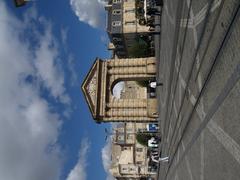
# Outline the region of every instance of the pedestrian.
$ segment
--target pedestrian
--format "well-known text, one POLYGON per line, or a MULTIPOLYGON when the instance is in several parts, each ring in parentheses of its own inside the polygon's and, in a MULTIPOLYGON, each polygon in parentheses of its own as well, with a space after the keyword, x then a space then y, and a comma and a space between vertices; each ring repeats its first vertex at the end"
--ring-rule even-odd
POLYGON ((158 148, 158 143, 154 137, 152 137, 152 138, 148 140, 148 147, 157 148, 158 148))
POLYGON ((154 81, 155 82, 150 82, 149 86, 152 88, 154 88, 154 89, 158 86, 163 86, 163 83, 158 83, 154 81))
POLYGON ((161 158, 162 157, 157 158, 157 157, 152 155, 151 158, 152 161, 157 163, 164 162, 169 162, 169 157, 165 157, 161 158))

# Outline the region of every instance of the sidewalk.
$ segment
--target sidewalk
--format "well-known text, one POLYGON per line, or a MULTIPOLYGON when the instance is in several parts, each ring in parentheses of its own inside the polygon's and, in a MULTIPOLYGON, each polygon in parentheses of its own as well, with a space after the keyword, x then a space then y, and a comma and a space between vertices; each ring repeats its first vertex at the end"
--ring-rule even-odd
POLYGON ((161 165, 159 172, 159 179, 164 180, 229 180, 235 180, 240 178, 240 138, 239 134, 240 124, 240 113, 239 109, 240 105, 240 43, 239 39, 240 35, 240 0, 172 0, 170 1, 165 1, 161 18, 161 36, 155 35, 156 57, 158 61, 158 68, 157 81, 162 82, 165 86, 157 88, 157 95, 159 103, 159 122, 161 131, 162 142, 162 146, 161 150, 162 156, 170 156, 170 163, 161 165))

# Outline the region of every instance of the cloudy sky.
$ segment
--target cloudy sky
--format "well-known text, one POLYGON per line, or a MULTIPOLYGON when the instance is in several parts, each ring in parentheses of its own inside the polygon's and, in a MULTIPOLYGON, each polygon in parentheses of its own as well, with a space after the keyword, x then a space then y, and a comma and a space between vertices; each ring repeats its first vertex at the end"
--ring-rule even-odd
POLYGON ((110 55, 106 50, 106 42, 107 36, 104 30, 105 23, 104 4, 101 0, 73 0, 53 2, 45 0, 34 1, 21 8, 16 9, 13 5, 13 1, 3 0, 0 3, 0 128, 0 179, 7 180, 80 180, 111 179, 107 171, 110 161, 109 155, 110 147, 109 142, 105 142, 104 128, 109 128, 110 125, 98 125, 92 120, 83 96, 80 90, 80 86, 96 56, 107 59, 110 55))

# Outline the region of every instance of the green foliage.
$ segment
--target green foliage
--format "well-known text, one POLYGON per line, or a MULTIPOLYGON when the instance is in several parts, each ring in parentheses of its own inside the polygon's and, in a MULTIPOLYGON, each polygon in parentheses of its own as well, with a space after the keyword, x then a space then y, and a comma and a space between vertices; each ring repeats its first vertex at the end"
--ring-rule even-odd
POLYGON ((152 135, 147 133, 137 133, 136 138, 137 142, 142 145, 144 146, 148 146, 148 140, 151 139, 152 135))
POLYGON ((148 57, 150 53, 150 51, 148 43, 146 43, 143 39, 139 38, 138 39, 137 38, 135 42, 129 49, 129 56, 133 58, 148 57))

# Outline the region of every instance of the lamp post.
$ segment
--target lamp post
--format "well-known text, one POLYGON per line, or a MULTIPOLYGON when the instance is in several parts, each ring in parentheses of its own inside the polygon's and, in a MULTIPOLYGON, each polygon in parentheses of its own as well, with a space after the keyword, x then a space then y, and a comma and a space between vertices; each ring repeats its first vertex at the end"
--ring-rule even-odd
POLYGON ((26 3, 30 1, 35 1, 33 0, 14 0, 15 5, 18 9, 18 7, 22 7, 22 6, 26 5, 26 3))
POLYGON ((15 6, 17 7, 21 7, 27 4, 25 3, 28 1, 22 0, 14 0, 15 6))

